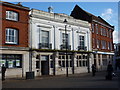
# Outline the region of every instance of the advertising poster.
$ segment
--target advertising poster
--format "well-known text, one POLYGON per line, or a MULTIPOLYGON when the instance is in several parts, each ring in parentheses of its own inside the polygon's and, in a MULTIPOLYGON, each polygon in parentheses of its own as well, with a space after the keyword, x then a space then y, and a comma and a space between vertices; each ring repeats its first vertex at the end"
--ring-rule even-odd
POLYGON ((20 66, 20 60, 16 60, 16 66, 20 66))

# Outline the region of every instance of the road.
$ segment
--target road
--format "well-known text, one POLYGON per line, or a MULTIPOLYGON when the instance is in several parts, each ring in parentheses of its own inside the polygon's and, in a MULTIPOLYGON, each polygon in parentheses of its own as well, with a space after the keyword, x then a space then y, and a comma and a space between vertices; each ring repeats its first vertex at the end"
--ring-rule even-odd
POLYGON ((119 88, 120 84, 119 82, 120 80, 119 81, 120 77, 119 79, 118 74, 119 76, 120 74, 116 73, 117 75, 117 76, 113 78, 113 80, 105 80, 105 74, 107 73, 103 72, 97 72, 95 77, 92 77, 91 73, 83 74, 69 75, 69 77, 64 76, 66 75, 58 76, 49 76, 37 77, 36 79, 32 80, 16 79, 9 79, 4 81, 2 85, 3 88, 119 88))

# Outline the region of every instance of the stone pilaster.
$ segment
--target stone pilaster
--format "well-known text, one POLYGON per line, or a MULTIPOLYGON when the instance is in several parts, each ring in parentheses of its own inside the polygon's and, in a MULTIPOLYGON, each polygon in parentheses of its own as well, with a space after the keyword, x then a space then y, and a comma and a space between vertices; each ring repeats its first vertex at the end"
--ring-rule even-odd
POLYGON ((76 51, 74 54, 73 52, 72 61, 73 61, 72 66, 73 66, 72 69, 72 74, 76 73, 75 72, 75 67, 77 67, 77 65, 76 60, 78 59, 76 59, 77 55, 76 51))
POLYGON ((54 75, 57 75, 57 69, 59 66, 58 61, 59 53, 58 52, 54 52, 53 56, 54 60, 53 58, 54 65, 53 72, 54 75))
POLYGON ((89 64, 88 62, 89 66, 89 72, 93 71, 92 70, 91 68, 93 63, 94 63, 94 61, 93 54, 92 53, 88 54, 89 56, 88 60, 89 58, 89 64))
POLYGON ((100 69, 102 70, 103 63, 102 58, 102 54, 100 54, 100 69))
POLYGON ((96 54, 96 66, 97 70, 99 70, 99 66, 98 59, 98 54, 96 54))

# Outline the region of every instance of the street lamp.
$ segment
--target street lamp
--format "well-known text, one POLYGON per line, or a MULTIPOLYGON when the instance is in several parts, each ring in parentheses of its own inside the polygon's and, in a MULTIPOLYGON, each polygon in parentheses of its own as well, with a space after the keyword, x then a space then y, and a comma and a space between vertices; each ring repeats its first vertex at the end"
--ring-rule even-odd
MULTIPOLYGON (((66 44, 66 77, 68 77, 68 62, 67 49, 68 45, 67 40, 68 36, 67 38, 67 29, 66 31, 67 25, 65 25, 65 32, 66 42, 65 46, 66 44)), ((64 23, 67 23, 67 20, 65 18, 64 23)))

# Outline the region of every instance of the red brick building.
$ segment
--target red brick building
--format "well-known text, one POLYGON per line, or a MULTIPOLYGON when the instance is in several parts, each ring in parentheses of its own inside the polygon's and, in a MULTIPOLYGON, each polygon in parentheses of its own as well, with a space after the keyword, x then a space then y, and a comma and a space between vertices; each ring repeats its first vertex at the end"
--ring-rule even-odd
POLYGON ((7 69, 6 73, 6 77, 21 77, 25 75, 25 72, 29 70, 29 69, 28 65, 24 65, 25 63, 29 63, 29 43, 28 36, 29 32, 28 34, 29 27, 29 8, 27 7, 22 6, 20 3, 16 4, 14 4, 6 2, 0 2, 1 13, 0 17, 1 27, 2 25, 0 33, 1 39, 0 46, 0 50, 2 50, 2 52, 0 52, 0 58, 1 56, 0 62, 0 66, 5 65, 7 69))
POLYGON ((91 28, 92 38, 91 36, 92 42, 91 41, 92 45, 93 56, 92 56, 94 60, 94 64, 97 66, 98 70, 100 70, 104 68, 106 68, 106 67, 108 63, 108 61, 112 61, 113 59, 114 52, 113 37, 114 26, 112 26, 107 22, 99 16, 98 17, 92 14, 87 12, 81 8, 77 5, 76 5, 73 10, 71 14, 71 16, 77 19, 79 19, 87 21, 91 24, 91 28))

